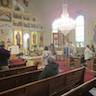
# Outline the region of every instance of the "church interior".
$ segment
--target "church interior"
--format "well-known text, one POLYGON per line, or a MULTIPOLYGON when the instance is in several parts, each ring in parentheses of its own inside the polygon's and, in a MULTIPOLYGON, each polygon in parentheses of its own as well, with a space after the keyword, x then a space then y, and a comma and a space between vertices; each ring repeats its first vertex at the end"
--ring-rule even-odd
POLYGON ((96 15, 95 11, 96 5, 96 0, 0 0, 0 96, 96 96, 96 39, 96 15))

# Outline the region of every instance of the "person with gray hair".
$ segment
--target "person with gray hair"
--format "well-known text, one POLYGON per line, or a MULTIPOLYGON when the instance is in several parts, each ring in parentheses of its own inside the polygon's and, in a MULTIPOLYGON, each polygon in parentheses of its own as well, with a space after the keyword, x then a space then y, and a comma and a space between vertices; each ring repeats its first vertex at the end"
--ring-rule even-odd
POLYGON ((47 78, 48 77, 53 76, 57 74, 58 74, 58 65, 55 61, 55 58, 51 56, 51 57, 48 58, 48 63, 44 68, 39 77, 39 79, 47 78))
POLYGON ((48 47, 49 46, 45 46, 42 56, 43 58, 42 57, 43 61, 44 65, 43 63, 44 67, 48 64, 48 59, 51 55, 51 53, 48 47))
POLYGON ((8 70, 9 69, 8 64, 8 60, 10 56, 10 51, 9 51, 4 48, 5 46, 4 45, 4 41, 0 41, 0 70, 8 70))

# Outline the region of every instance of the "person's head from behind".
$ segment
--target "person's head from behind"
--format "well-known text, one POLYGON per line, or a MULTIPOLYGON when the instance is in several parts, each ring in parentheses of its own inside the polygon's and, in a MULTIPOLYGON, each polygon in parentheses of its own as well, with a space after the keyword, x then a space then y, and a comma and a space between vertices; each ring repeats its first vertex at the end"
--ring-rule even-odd
POLYGON ((3 48, 5 47, 4 42, 5 41, 0 41, 0 47, 3 48))
POLYGON ((45 46, 44 50, 48 50, 48 48, 49 47, 45 46))
POLYGON ((51 56, 51 57, 48 58, 48 64, 53 64, 55 62, 55 58, 51 56))
POLYGON ((87 44, 87 48, 90 48, 89 44, 88 46, 87 44))
POLYGON ((94 45, 92 43, 91 47, 94 48, 94 45))
POLYGON ((54 44, 52 43, 49 45, 52 47, 54 47, 54 44))

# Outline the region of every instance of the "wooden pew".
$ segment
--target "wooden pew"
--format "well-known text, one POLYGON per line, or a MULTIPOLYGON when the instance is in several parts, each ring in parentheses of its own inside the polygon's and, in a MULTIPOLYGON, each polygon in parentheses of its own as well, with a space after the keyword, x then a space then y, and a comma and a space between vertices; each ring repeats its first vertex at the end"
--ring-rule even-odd
POLYGON ((9 68, 20 67, 26 66, 26 60, 18 58, 19 59, 13 59, 9 61, 10 65, 9 63, 9 68))
POLYGON ((63 96, 86 96, 86 92, 88 92, 91 88, 96 87, 96 78, 91 79, 93 80, 88 81, 81 85, 69 91, 62 95, 63 96))
POLYGON ((4 71, 6 70, 0 70, 0 78, 7 76, 8 76, 21 73, 32 71, 37 70, 37 66, 27 66, 29 67, 24 66, 22 67, 16 68, 12 68, 8 70, 4 71))
POLYGON ((0 96, 59 96, 63 93, 67 91, 68 91, 74 87, 83 83, 84 74, 85 68, 83 67, 81 68, 80 68, 64 73, 60 74, 44 79, 32 82, 18 87, 11 89, 1 92, 0 91, 0 96))
POLYGON ((64 93, 75 87, 76 87, 84 82, 84 78, 85 68, 84 67, 78 68, 65 73, 64 72, 64 76, 63 74, 61 79, 61 75, 59 79, 58 77, 54 83, 54 79, 53 78, 53 83, 51 84, 50 82, 50 86, 51 90, 50 93, 51 91, 50 96, 61 96, 62 94, 63 93, 64 93), (58 82, 59 81, 61 82, 58 82), (52 91, 54 92, 51 92, 52 91))
POLYGON ((39 77, 38 77, 42 71, 43 70, 34 70, 36 71, 24 72, 26 73, 17 74, 5 77, 1 78, 0 79, 0 92, 5 90, 10 89, 15 87, 20 86, 24 84, 25 84, 38 80, 39 77))
POLYGON ((20 67, 26 66, 26 63, 22 64, 17 64, 11 65, 13 64, 9 65, 9 68, 20 67))

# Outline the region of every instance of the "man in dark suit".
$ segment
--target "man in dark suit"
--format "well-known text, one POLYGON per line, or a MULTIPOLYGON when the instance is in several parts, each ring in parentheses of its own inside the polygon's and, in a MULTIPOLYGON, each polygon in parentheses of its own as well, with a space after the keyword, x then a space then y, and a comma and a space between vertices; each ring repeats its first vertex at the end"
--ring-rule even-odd
POLYGON ((48 63, 45 67, 41 73, 39 77, 39 79, 47 78, 48 77, 53 76, 57 74, 58 74, 58 65, 59 64, 55 63, 55 59, 53 57, 49 57, 48 59, 48 63))
POLYGON ((10 51, 6 50, 4 47, 4 42, 2 40, 0 43, 0 68, 1 70, 5 69, 3 70, 8 70, 9 69, 8 64, 8 60, 10 56, 10 51))

